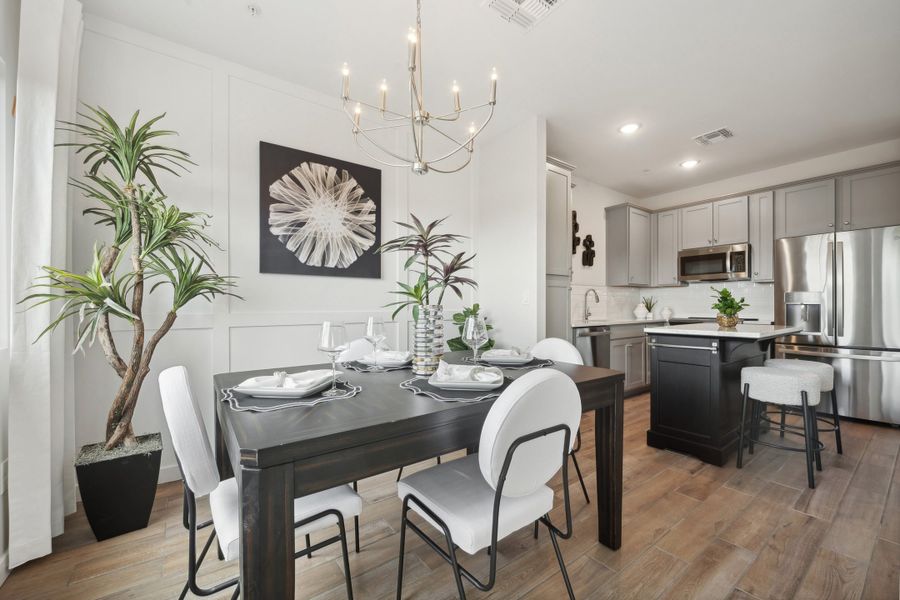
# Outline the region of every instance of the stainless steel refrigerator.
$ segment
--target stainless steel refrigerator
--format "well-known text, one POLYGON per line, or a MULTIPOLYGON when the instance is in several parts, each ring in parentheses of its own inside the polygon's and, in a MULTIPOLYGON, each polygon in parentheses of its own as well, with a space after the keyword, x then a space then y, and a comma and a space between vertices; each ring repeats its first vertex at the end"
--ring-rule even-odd
MULTIPOLYGON (((776 356, 826 362, 834 367, 839 411, 841 415, 900 425, 900 226, 889 227, 780 239, 775 241, 775 323, 803 326, 802 333, 781 339, 775 346, 776 356)), ((824 402, 820 409, 827 410, 824 402)))

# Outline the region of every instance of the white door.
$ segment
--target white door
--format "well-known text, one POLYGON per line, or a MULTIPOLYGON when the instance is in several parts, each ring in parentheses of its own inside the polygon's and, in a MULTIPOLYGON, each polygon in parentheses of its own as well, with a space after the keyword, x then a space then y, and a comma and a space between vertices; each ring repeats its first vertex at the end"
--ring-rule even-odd
POLYGON ((713 237, 712 232, 713 222, 712 203, 708 203, 681 208, 681 234, 682 248, 685 249, 705 247, 713 244, 713 237))
POLYGON ((748 196, 743 196, 713 202, 713 216, 714 222, 713 245, 723 245, 744 243, 748 242, 748 196))

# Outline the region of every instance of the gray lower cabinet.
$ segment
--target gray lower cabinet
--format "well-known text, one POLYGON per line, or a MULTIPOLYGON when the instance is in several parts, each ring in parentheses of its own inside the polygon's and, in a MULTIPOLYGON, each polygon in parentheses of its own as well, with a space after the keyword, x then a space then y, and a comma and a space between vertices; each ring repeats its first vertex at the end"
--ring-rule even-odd
POLYGON ((769 191, 751 195, 749 201, 749 232, 751 275, 752 281, 765 282, 774 281, 774 265, 773 261, 774 245, 774 201, 773 192, 769 191))
POLYGON ((651 259, 650 252, 651 222, 650 213, 630 205, 620 205, 606 208, 606 246, 607 286, 651 286, 651 259))
POLYGON ((775 192, 775 239, 835 232, 834 222, 835 218, 835 179, 826 179, 778 189, 775 192))
POLYGON ((839 180, 838 229, 844 231, 900 224, 900 166, 842 176, 839 180))
POLYGON ((610 343, 610 369, 625 372, 624 387, 627 393, 647 386, 647 350, 645 337, 631 337, 633 338, 613 339, 610 343))

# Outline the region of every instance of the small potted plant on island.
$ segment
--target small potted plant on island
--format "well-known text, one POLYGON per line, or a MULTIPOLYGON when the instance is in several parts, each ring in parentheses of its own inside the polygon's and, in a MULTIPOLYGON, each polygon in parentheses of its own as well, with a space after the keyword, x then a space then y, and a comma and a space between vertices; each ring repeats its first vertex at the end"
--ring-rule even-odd
POLYGON ((96 205, 82 211, 112 231, 108 245, 95 245, 92 264, 84 275, 49 266, 43 266, 44 275, 33 283, 34 292, 21 301, 31 307, 59 300, 62 308, 41 336, 70 319, 76 321, 76 352, 98 340, 109 364, 121 380, 107 417, 104 442, 83 446, 75 462, 78 484, 84 510, 97 540, 102 540, 147 526, 155 497, 162 447, 160 433, 136 436, 132 424, 135 408, 155 350, 175 322, 180 309, 191 300, 231 294, 232 279, 215 274, 205 248, 219 246, 206 235, 207 214, 183 211, 167 201, 156 178, 160 171, 176 175, 192 163, 187 152, 159 144, 159 138, 176 132, 153 128, 164 114, 137 125, 138 111, 122 128, 106 110, 88 107, 82 123, 64 123, 59 129, 77 134, 79 141, 59 145, 74 146, 77 155, 84 155, 84 178, 70 183, 96 205), (145 296, 161 287, 170 287, 171 304, 161 323, 146 323, 142 309, 145 296), (121 355, 110 325, 111 317, 128 322, 132 329, 128 353, 121 355))
POLYGON ((719 326, 723 328, 734 328, 738 323, 738 313, 750 305, 745 302, 745 298, 741 297, 739 300, 734 297, 730 290, 723 288, 718 290, 712 286, 711 288, 716 294, 712 296, 717 301, 710 307, 717 310, 716 320, 719 326))
POLYGON ((649 320, 653 318, 653 311, 658 302, 655 298, 651 296, 649 297, 642 297, 642 303, 647 312, 645 318, 649 320))

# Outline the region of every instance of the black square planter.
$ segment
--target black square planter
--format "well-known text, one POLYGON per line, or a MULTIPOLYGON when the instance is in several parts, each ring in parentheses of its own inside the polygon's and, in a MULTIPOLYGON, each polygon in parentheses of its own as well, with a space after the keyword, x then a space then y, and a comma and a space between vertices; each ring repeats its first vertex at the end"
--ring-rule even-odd
POLYGON ((107 452, 102 450, 102 443, 84 446, 75 462, 78 483, 83 506, 90 525, 97 540, 103 540, 146 527, 153 507, 158 480, 162 447, 160 433, 137 437, 138 443, 134 449, 121 448, 107 452))

